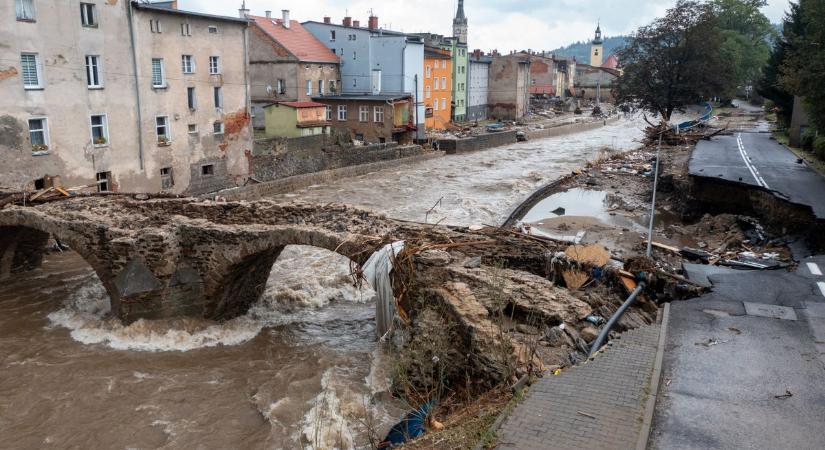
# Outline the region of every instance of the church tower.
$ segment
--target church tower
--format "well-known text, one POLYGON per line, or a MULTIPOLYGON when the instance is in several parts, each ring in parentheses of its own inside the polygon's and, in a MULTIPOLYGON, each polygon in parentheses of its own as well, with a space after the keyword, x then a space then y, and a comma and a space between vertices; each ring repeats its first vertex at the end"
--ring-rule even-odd
POLYGON ((591 52, 590 65, 596 67, 601 67, 603 63, 604 53, 604 49, 602 37, 602 33, 599 24, 596 29, 595 36, 591 46, 591 52))
POLYGON ((456 15, 453 21, 453 34, 460 44, 467 44, 468 28, 468 22, 464 10, 463 0, 458 0, 458 7, 456 15))

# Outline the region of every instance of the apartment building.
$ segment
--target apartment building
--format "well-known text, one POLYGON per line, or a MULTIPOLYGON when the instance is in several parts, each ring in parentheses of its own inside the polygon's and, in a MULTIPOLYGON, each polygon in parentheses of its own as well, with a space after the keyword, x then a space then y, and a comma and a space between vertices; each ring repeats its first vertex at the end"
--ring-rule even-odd
POLYGON ((99 0, 0 0, 0 79, 0 167, 0 185, 12 189, 36 189, 45 175, 61 177, 64 186, 87 186, 90 191, 167 192, 199 194, 242 183, 249 173, 244 151, 251 148, 246 80, 246 20, 178 11, 176 2, 142 3, 99 0))
POLYGON ((426 110, 426 129, 433 129, 444 130, 451 121, 452 109, 452 58, 448 52, 432 47, 425 47, 424 88, 424 102, 426 110))

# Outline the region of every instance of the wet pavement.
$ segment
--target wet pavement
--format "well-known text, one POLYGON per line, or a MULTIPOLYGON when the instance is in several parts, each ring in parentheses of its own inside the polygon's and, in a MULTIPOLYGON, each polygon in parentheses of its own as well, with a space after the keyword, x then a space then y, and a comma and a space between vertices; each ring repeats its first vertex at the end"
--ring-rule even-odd
POLYGON ((825 219, 825 179, 801 160, 784 146, 771 138, 769 133, 751 132, 739 132, 729 136, 716 137, 709 141, 700 141, 692 155, 689 166, 690 176, 715 178, 768 190, 791 202, 811 207, 817 219, 825 219))
POLYGON ((825 299, 825 291, 819 288, 825 277, 815 275, 825 266, 825 256, 804 262, 794 274, 782 271, 755 272, 687 267, 689 277, 712 283, 714 292, 699 299, 672 303, 664 362, 664 372, 649 448, 658 449, 818 449, 824 447, 820 424, 825 423, 825 299))

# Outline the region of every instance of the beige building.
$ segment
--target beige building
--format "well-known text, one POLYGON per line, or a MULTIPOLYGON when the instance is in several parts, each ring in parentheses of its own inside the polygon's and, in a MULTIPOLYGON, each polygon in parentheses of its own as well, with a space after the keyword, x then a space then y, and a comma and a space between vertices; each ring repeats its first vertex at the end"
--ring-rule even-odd
POLYGON ((176 10, 176 1, 151 4, 111 0, 0 0, 0 57, 0 168, 0 186, 14 189, 37 188, 42 177, 60 175, 64 186, 89 185, 100 191, 203 193, 242 183, 249 173, 245 153, 251 146, 246 79, 246 20, 197 14, 176 10))
POLYGON ((529 89, 532 84, 531 79, 531 66, 532 56, 524 53, 516 53, 508 55, 493 55, 489 75, 489 117, 493 119, 508 120, 517 120, 523 118, 528 113, 530 94, 529 89))

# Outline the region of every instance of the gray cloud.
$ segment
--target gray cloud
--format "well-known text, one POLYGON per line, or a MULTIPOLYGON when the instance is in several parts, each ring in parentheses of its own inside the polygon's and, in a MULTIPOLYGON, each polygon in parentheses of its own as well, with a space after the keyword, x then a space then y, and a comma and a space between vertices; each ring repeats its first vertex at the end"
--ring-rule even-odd
MULTIPOLYGON (((603 32, 608 36, 628 33, 663 13, 676 0, 465 0, 465 8, 470 24, 469 47, 487 50, 495 48, 504 51, 519 49, 551 49, 573 42, 591 38, 597 21, 601 22, 603 32)), ((443 34, 451 34, 451 23, 456 4, 455 0, 385 0, 378 2, 369 0, 247 0, 247 6, 254 14, 263 15, 265 9, 275 10, 274 15, 280 15, 280 9, 290 9, 293 18, 299 20, 319 20, 328 14, 337 23, 346 13, 365 23, 371 7, 380 18, 382 26, 408 32, 426 31, 443 34)), ((242 1, 210 0, 179 0, 180 8, 225 15, 236 15, 242 1)), ((769 0, 769 5, 763 10, 773 22, 781 20, 789 0, 769 0)))

